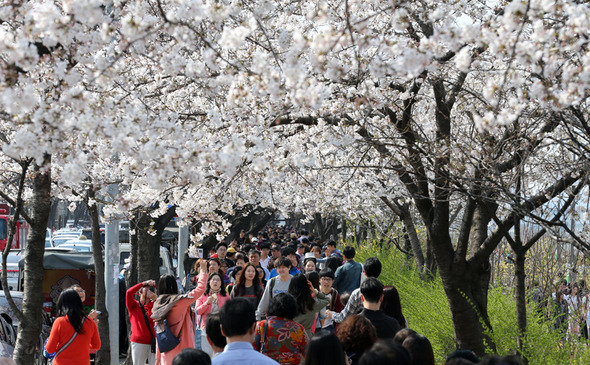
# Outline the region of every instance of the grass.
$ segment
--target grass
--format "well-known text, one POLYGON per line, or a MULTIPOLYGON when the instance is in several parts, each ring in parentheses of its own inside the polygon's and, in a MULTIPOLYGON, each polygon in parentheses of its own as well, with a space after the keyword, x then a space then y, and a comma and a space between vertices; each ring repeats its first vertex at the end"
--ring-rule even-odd
MULTIPOLYGON (((370 256, 378 256, 384 266, 380 278, 385 285, 395 285, 400 294, 404 316, 406 317, 409 327, 426 336, 432 344, 437 364, 444 364, 446 356, 455 349, 453 325, 447 300, 440 278, 427 282, 420 278, 413 262, 407 261, 402 253, 396 250, 382 250, 369 244, 357 249, 357 261, 362 262, 370 256)), ((536 315, 536 311, 530 310, 528 314, 528 333, 525 342, 525 353, 531 365, 540 364, 590 364, 590 349, 586 343, 575 341, 564 341, 561 334, 553 330, 549 321, 536 315)), ((488 308, 493 330, 490 334, 496 345, 497 354, 502 356, 516 353, 518 329, 516 318, 516 304, 511 288, 490 288, 488 308)))

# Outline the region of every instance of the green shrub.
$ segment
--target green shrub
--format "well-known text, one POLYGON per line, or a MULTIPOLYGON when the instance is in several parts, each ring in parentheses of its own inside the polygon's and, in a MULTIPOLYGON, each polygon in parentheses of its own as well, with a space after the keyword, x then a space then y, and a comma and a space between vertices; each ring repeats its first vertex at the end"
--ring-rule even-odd
MULTIPOLYGON (((385 285, 394 285, 399 291, 404 315, 408 323, 408 327, 426 336, 432 344, 437 364, 444 363, 445 357, 455 349, 453 325, 447 300, 440 277, 428 282, 421 279, 412 260, 408 261, 402 253, 397 250, 382 250, 370 244, 359 247, 356 260, 361 263, 370 256, 378 256, 383 265, 381 279, 385 285)), ((540 364, 590 364, 590 351, 585 343, 574 341, 563 341, 560 333, 552 328, 551 321, 538 317, 536 311, 532 310, 528 312, 528 334, 524 342, 526 355, 531 365, 540 364)), ((518 330, 516 318, 516 304, 512 290, 504 288, 490 288, 488 299, 488 311, 493 330, 489 335, 495 343, 497 354, 502 356, 516 353, 518 330)))

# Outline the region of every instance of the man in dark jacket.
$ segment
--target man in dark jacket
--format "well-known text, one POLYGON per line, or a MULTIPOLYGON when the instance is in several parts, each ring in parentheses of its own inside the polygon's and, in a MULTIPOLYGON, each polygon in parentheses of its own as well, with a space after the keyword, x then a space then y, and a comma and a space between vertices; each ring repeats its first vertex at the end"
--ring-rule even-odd
POLYGON ((382 340, 385 339, 393 339, 396 333, 400 330, 400 326, 397 320, 384 314, 380 308, 381 302, 383 299, 383 285, 377 278, 369 278, 360 286, 361 298, 363 305, 363 309, 360 314, 370 320, 376 329, 378 338, 382 340))

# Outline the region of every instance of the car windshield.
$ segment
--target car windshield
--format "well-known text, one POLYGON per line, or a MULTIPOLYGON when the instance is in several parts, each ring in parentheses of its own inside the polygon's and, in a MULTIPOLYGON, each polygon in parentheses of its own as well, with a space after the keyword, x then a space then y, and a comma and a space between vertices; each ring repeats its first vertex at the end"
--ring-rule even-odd
POLYGON ((76 238, 78 237, 62 237, 60 238, 55 238, 54 240, 54 244, 55 246, 59 246, 65 243, 66 242, 76 238))

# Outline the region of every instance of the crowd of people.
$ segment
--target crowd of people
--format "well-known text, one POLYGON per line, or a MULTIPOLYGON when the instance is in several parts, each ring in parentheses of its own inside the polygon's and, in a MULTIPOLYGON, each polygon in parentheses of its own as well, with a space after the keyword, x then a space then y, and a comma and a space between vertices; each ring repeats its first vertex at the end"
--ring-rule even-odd
MULTIPOLYGON (((590 292, 586 288, 585 281, 573 282, 568 283, 565 279, 559 281, 557 289, 552 293, 549 316, 554 322, 554 328, 562 332, 565 339, 570 340, 585 338, 589 339, 590 311, 590 292)), ((543 302, 542 295, 536 295, 536 290, 531 298, 540 305, 543 302)))
MULTIPOLYGON (((126 302, 131 324, 131 356, 134 364, 182 365, 187 364, 306 364, 312 365, 377 364, 416 364, 433 365, 435 361, 432 346, 426 337, 408 328, 397 289, 380 281, 382 265, 378 257, 370 257, 361 264, 355 261, 356 249, 348 245, 340 251, 334 241, 324 243, 304 231, 297 234, 276 227, 256 236, 242 233, 230 243, 221 242, 204 258, 186 259, 185 264, 191 271, 183 281, 184 293, 180 293, 176 278, 171 275, 162 275, 157 284, 153 279, 141 282, 127 290, 126 302)), ((100 348, 95 322, 89 321, 70 291, 66 290, 58 302, 58 310, 62 317, 51 333, 46 349, 59 351, 60 346, 73 337, 72 345, 55 358, 54 364, 65 363, 70 356, 79 356, 81 351, 100 348)), ((450 354, 446 364, 516 364, 515 359, 488 357, 481 360, 471 352, 463 350, 450 354)))

